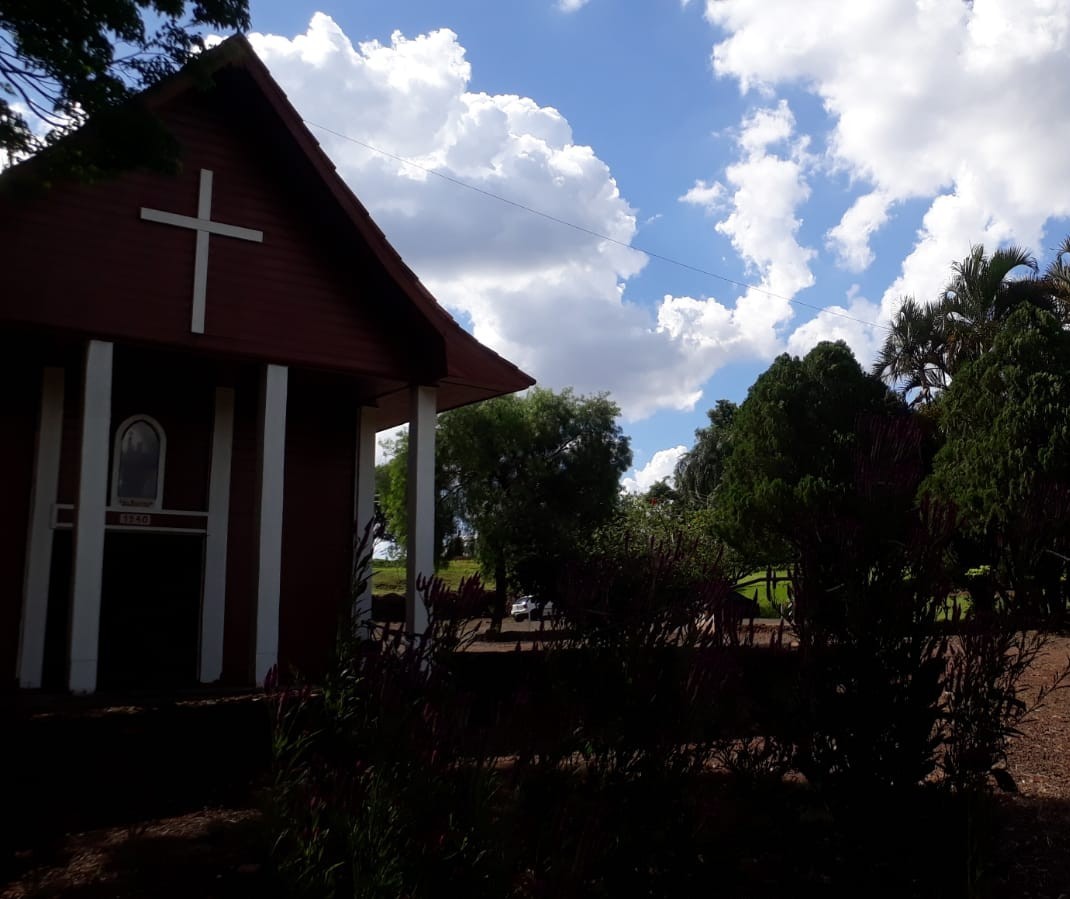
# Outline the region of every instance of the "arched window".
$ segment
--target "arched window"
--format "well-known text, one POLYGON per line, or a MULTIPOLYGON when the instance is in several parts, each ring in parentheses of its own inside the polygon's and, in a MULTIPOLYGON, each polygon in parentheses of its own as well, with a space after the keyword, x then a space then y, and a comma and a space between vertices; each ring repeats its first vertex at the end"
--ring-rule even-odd
POLYGON ((148 416, 140 415, 126 419, 117 429, 113 457, 112 498, 113 505, 159 508, 162 500, 166 441, 164 433, 158 422, 148 416))

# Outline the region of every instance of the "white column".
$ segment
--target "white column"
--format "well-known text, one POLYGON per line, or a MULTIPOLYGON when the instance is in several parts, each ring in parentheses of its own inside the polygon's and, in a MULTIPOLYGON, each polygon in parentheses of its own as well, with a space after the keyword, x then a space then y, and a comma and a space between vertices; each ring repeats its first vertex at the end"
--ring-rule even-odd
POLYGON ((257 685, 263 685, 265 676, 278 659, 285 449, 288 370, 285 366, 267 365, 262 375, 259 411, 257 526, 257 562, 254 677, 257 685))
POLYGON ((86 350, 84 370, 81 436, 78 489, 75 509, 68 684, 71 692, 90 693, 96 689, 99 640, 99 630, 109 462, 113 343, 90 339, 86 350))
POLYGON ((203 684, 218 681, 222 674, 230 494, 234 415, 234 389, 217 386, 215 393, 215 407, 209 487, 207 532, 205 547, 204 579, 202 596, 199 679, 203 684))
POLYGON ((421 634, 426 631, 428 623, 427 610, 417 590, 416 582, 419 575, 430 576, 434 574, 435 429, 437 405, 437 392, 434 387, 412 386, 410 397, 410 417, 408 441, 408 528, 407 561, 406 626, 409 633, 421 634))
MULTIPOLYGON (((361 560, 356 557, 357 544, 361 541, 374 514, 375 478, 376 408, 363 406, 358 412, 356 452, 354 510, 354 571, 361 560)), ((353 598, 354 625, 358 625, 369 619, 371 611, 372 581, 370 575, 364 590, 353 598)), ((370 546, 365 548, 366 554, 372 550, 370 546)))
POLYGON ((19 685, 24 688, 40 688, 42 679, 49 586, 53 543, 52 510, 57 498, 64 405, 64 372, 62 368, 46 367, 43 372, 40 412, 37 436, 27 544, 20 637, 17 667, 19 685))

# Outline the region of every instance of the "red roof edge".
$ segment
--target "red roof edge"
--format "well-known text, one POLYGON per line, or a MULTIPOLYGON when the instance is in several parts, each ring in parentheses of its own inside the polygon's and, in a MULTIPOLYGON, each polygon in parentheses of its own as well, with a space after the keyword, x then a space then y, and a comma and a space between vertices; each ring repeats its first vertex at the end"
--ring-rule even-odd
MULTIPOLYGON (((455 377, 469 382, 482 381, 485 376, 499 393, 510 393, 532 386, 536 380, 469 334, 436 300, 389 242, 363 205, 338 174, 334 165, 244 35, 236 34, 202 54, 193 64, 210 73, 232 65, 249 73, 286 129, 308 159, 356 229, 386 269, 424 317, 443 338, 446 347, 447 377, 455 377)), ((158 107, 190 86, 190 80, 196 76, 190 71, 184 70, 146 93, 145 102, 152 108, 158 107)))

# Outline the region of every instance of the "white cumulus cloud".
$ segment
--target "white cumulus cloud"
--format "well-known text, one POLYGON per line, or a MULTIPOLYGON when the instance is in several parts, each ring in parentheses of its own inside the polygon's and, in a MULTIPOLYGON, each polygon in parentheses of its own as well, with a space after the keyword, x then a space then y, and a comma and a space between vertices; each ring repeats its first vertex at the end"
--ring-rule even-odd
POLYGON ((814 318, 795 329, 788 339, 787 350, 794 355, 803 356, 819 342, 842 340, 847 343, 862 366, 867 369, 876 356, 887 334, 886 328, 871 325, 878 321, 881 312, 880 305, 859 295, 857 284, 848 291, 845 304, 835 304, 827 307, 814 318))
MULTIPOLYGON (((716 225, 716 230, 726 235, 759 283, 739 297, 728 319, 735 332, 718 329, 717 334, 730 337, 753 355, 772 355, 780 345, 776 329, 793 316, 791 298, 815 282, 809 264, 816 252, 799 244, 796 238, 801 223, 796 210, 811 196, 805 173, 807 162, 805 140, 794 140, 795 119, 787 103, 782 101, 774 107, 757 109, 743 120, 737 139, 742 158, 725 169, 725 183, 699 181, 679 199, 684 202, 705 207, 710 214, 728 213, 716 225)), ((701 316, 709 321, 709 312, 701 316)))
POLYGON ((827 233, 829 247, 837 254, 840 265, 849 271, 862 272, 875 260, 870 244, 870 239, 888 219, 890 202, 889 198, 879 190, 859 197, 844 214, 838 224, 827 233))
MULTIPOLYGON (((572 386, 581 393, 609 390, 630 421, 663 409, 692 410, 708 378, 729 360, 769 348, 773 325, 784 318, 783 304, 745 296, 734 310, 711 298, 666 297, 656 309, 623 299, 625 285, 645 264, 646 256, 628 247, 637 232, 636 214, 622 195, 609 169, 592 148, 574 142, 570 125, 560 111, 527 97, 470 92, 471 66, 456 34, 446 29, 411 37, 395 32, 388 43, 373 40, 354 44, 331 17, 317 12, 305 32, 294 37, 253 34, 250 41, 306 120, 420 164, 420 169, 313 127, 326 152, 394 245, 441 302, 469 323, 475 336, 533 374, 544 387, 572 386), (434 176, 426 168, 588 229, 578 232, 434 176)), ((763 203, 787 210, 800 194, 794 162, 771 156, 766 148, 790 134, 790 111, 779 107, 757 113, 740 134, 741 163, 726 174, 730 214, 724 223, 770 285, 786 290, 806 280, 805 257, 789 238, 793 228, 759 212, 763 203), (745 236, 748 217, 777 230, 775 245, 763 252, 745 236), (775 183, 762 185, 755 167, 764 167, 775 183)))
POLYGON ((622 479, 621 485, 624 490, 630 493, 643 493, 650 489, 654 484, 662 480, 667 480, 671 486, 674 482, 674 474, 676 465, 680 458, 687 452, 687 448, 683 445, 656 451, 646 465, 640 469, 633 469, 632 473, 622 479))
POLYGON ((870 189, 829 233, 829 242, 847 269, 859 270, 872 262, 871 237, 885 223, 891 203, 920 198, 930 203, 913 250, 903 262, 901 277, 883 294, 882 314, 889 315, 904 291, 928 298, 947 279, 949 262, 964 257, 971 242, 1014 239, 1036 249, 1046 221, 1070 214, 1070 179, 1065 178, 1065 156, 1070 137, 1070 49, 1070 4, 1064 0, 868 0, 864 3, 818 0, 800 4, 792 0, 707 0, 706 17, 723 34, 712 50, 715 73, 737 80, 741 88, 767 98, 786 85, 818 96, 829 118, 827 165, 870 189))

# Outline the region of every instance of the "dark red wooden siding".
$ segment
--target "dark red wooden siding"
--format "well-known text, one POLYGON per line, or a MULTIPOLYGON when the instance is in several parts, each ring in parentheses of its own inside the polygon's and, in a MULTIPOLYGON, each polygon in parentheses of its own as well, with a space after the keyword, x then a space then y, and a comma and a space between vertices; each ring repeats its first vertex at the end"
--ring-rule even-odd
MULTIPOLYGON (((136 349, 119 346, 114 351, 109 466, 116 432, 123 421, 132 415, 144 414, 155 418, 164 429, 167 440, 163 508, 181 510, 206 510, 212 428, 214 421, 214 367, 206 360, 172 354, 147 353, 136 349)), ((58 502, 72 505, 76 503, 80 447, 83 370, 80 351, 66 354, 65 400, 58 502)))
POLYGON ((223 682, 230 685, 244 685, 252 680, 253 634, 255 621, 256 509, 258 380, 255 370, 236 375, 231 385, 235 388, 235 413, 228 537, 223 682))
POLYGON ((161 114, 183 145, 183 172, 176 177, 137 172, 94 185, 61 185, 32 198, 6 196, 0 206, 0 246, 21 264, 6 267, 6 283, 0 302, 0 320, 55 326, 84 333, 314 367, 386 375, 413 374, 434 350, 430 327, 405 317, 407 305, 365 246, 340 243, 338 223, 324 212, 323 192, 307 163, 266 139, 255 109, 238 107, 227 91, 180 94, 161 114), (195 232, 139 219, 141 206, 196 216, 200 169, 214 171, 212 219, 264 231, 264 244, 216 236, 210 238, 206 335, 191 335, 190 324, 195 232), (421 340, 429 344, 413 354, 421 340))
POLYGON ((171 354, 151 354, 117 346, 114 359, 111 433, 113 446, 119 426, 132 415, 147 415, 157 420, 163 429, 166 439, 163 509, 205 511, 207 506, 212 431, 214 423, 214 371, 205 361, 171 354))
POLYGON ((291 372, 288 401, 281 586, 280 665, 284 670, 292 666, 313 677, 322 674, 333 646, 339 615, 349 595, 356 428, 356 404, 347 385, 314 379, 299 372, 291 372))
POLYGON ((0 679, 0 692, 14 685, 21 612, 25 554, 33 471, 33 459, 41 389, 42 367, 36 360, 27 357, 5 342, 4 352, 0 354, 0 378, 8 385, 19 384, 21 389, 4 391, 4 402, 0 404, 0 543, 0 679))

